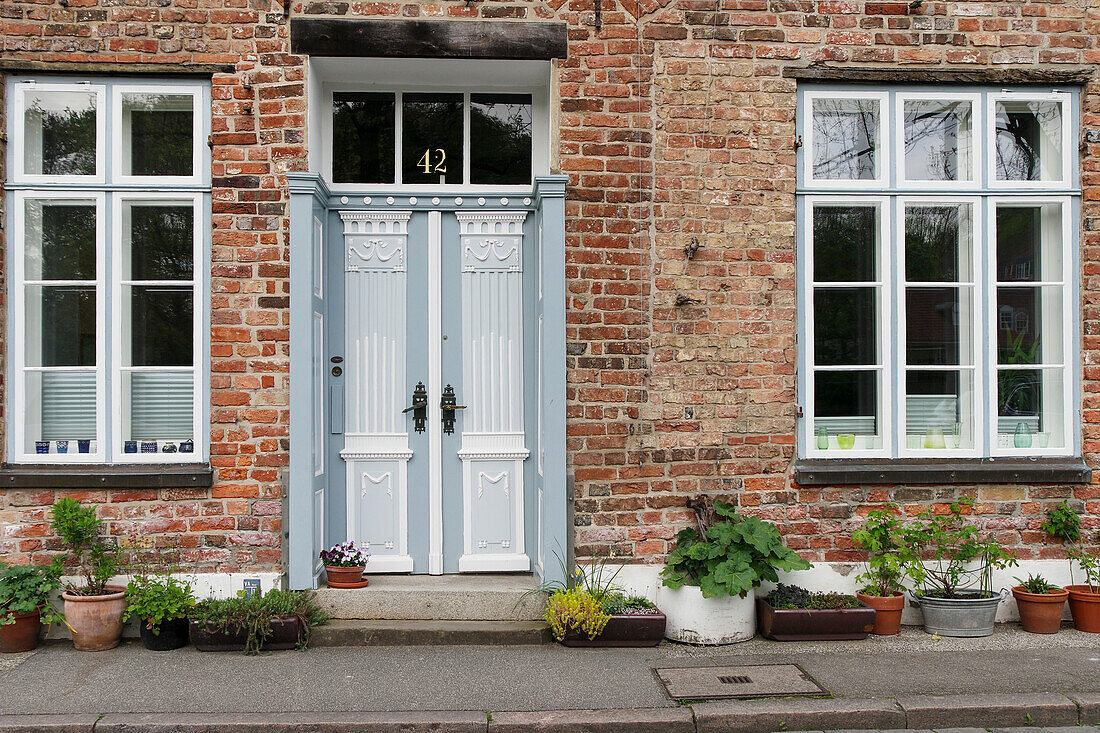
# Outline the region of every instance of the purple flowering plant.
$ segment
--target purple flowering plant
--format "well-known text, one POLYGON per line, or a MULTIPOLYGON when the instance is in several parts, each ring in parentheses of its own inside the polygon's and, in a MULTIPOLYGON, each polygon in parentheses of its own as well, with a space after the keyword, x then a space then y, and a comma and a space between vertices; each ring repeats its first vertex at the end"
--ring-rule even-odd
POLYGON ((369 552, 356 546, 355 542, 349 540, 348 542, 336 544, 330 549, 321 551, 320 557, 324 565, 334 567, 359 567, 365 565, 369 556, 369 552))

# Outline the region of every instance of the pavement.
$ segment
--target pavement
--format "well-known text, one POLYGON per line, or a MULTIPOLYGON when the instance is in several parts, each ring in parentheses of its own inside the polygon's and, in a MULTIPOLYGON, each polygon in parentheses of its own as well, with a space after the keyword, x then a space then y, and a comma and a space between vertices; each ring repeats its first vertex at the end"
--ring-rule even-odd
POLYGON ((849 642, 772 642, 761 639, 726 647, 697 647, 668 643, 650 649, 570 649, 553 644, 511 646, 327 647, 249 657, 235 653, 201 653, 191 647, 171 652, 149 652, 134 640, 107 652, 80 653, 67 642, 47 642, 33 653, 0 656, 0 731, 106 732, 111 731, 231 731, 235 733, 298 731, 422 731, 649 733, 680 733, 861 729, 865 730, 1028 727, 1031 733, 1041 728, 1100 724, 1100 636, 1067 629, 1054 636, 1030 635, 1011 625, 983 639, 940 639, 908 627, 901 636, 849 642), (831 694, 828 698, 795 697, 677 703, 670 698, 654 672, 655 668, 770 664, 797 663, 831 694))

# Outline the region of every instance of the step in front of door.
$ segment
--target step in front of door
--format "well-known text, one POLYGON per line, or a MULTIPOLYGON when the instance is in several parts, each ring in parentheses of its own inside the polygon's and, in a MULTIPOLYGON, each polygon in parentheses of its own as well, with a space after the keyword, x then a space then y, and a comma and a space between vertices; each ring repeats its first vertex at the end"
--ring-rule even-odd
POLYGON ((542 619, 546 600, 545 593, 533 592, 536 585, 530 576, 500 575, 429 576, 417 575, 383 576, 371 575, 369 587, 352 590, 334 589, 322 587, 317 590, 318 603, 334 619, 384 620, 507 621, 533 621, 542 619))
POLYGON ((362 646, 481 645, 505 646, 546 644, 551 641, 549 627, 543 622, 527 621, 383 620, 335 620, 313 629, 308 643, 312 647, 362 646))

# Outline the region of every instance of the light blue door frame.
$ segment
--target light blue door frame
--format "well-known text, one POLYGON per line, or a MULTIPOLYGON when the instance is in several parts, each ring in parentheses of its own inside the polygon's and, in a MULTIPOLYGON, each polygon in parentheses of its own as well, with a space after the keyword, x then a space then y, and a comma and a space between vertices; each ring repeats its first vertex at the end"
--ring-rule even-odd
MULTIPOLYGON (((289 174, 291 194, 291 397, 290 460, 286 483, 286 542, 289 583, 292 588, 316 587, 320 570, 317 554, 321 548, 347 538, 349 509, 358 506, 349 491, 369 492, 377 480, 381 488, 407 489, 408 567, 399 563, 389 566, 390 571, 450 572, 492 569, 529 570, 545 580, 561 575, 554 554, 565 556, 569 543, 566 506, 564 200, 565 176, 539 177, 530 197, 437 198, 432 194, 403 197, 385 207, 331 194, 317 174, 289 174), (429 388, 429 422, 440 419, 440 389, 450 383, 460 405, 470 397, 520 377, 496 373, 479 375, 479 361, 470 359, 469 336, 482 320, 469 318, 496 290, 477 283, 498 282, 497 288, 518 288, 518 268, 506 256, 522 257, 523 324, 503 320, 493 328, 522 330, 522 426, 508 422, 505 408, 458 411, 454 435, 436 433, 442 464, 432 467, 425 456, 427 435, 412 431, 412 416, 401 416, 408 434, 408 449, 394 450, 392 456, 410 455, 405 483, 381 484, 396 475, 400 460, 383 471, 375 453, 357 453, 379 470, 349 471, 343 429, 349 418, 344 408, 347 371, 334 376, 332 356, 348 358, 344 324, 345 293, 345 231, 357 214, 383 209, 407 211, 404 329, 408 341, 402 400, 411 400, 413 386, 422 379, 429 388), (525 555, 523 568, 515 564, 511 535, 499 541, 478 534, 478 497, 494 493, 522 494, 520 541, 525 555), (469 446, 471 429, 498 435, 526 434, 526 459, 506 445, 469 446), (445 242, 435 264, 416 249, 427 241, 445 242), (425 262, 437 268, 438 301, 426 289, 425 262), (442 474, 442 497, 426 495, 432 471, 442 474), (442 335, 439 349, 431 348, 428 331, 442 335), (511 253, 507 242, 522 239, 522 252, 511 253), (496 565, 494 558, 511 558, 514 564, 496 565), (431 362, 441 366, 422 376, 431 362), (441 314, 433 323, 429 311, 441 314)), ((346 281, 356 288, 356 273, 346 281)), ((477 404, 494 402, 483 395, 477 404)))

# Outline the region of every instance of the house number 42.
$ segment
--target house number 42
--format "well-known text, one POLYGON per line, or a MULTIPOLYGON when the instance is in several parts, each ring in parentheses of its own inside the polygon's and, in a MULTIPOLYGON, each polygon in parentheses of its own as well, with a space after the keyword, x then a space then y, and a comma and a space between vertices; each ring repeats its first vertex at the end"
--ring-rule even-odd
POLYGON ((417 165, 425 174, 436 173, 441 173, 445 174, 447 172, 446 163, 446 149, 438 148, 436 149, 427 149, 418 161, 417 165))

